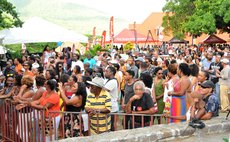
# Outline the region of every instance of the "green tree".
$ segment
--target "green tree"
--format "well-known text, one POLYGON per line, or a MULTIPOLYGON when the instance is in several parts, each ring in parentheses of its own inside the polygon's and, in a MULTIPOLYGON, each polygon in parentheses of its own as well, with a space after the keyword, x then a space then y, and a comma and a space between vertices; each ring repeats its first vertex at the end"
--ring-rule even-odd
POLYGON ((14 6, 6 0, 0 0, 0 30, 4 29, 5 28, 10 28, 14 26, 18 27, 23 25, 21 24, 24 23, 20 20, 18 15, 16 11, 14 6))
POLYGON ((163 9, 163 11, 167 13, 166 14, 163 18, 163 22, 162 26, 165 28, 165 32, 172 32, 175 37, 179 38, 183 38, 185 34, 185 33, 189 33, 194 36, 200 36, 202 33, 211 34, 216 32, 216 29, 218 29, 222 32, 230 32, 230 1, 228 0, 168 0, 166 4, 163 9))

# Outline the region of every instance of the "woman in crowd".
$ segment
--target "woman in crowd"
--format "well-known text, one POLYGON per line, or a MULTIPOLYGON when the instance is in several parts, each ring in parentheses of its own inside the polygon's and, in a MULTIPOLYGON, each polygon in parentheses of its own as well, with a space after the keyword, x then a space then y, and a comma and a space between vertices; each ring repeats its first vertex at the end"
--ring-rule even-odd
POLYGON ((58 52, 57 57, 55 60, 55 63, 62 62, 64 62, 64 57, 63 52, 58 52))
POLYGON ((43 51, 42 60, 42 62, 45 68, 46 68, 46 66, 50 57, 52 56, 52 52, 50 50, 48 45, 46 45, 43 51))
POLYGON ((92 77, 93 71, 93 69, 89 68, 88 67, 85 71, 85 74, 83 75, 90 77, 92 77))
MULTIPOLYGON (((174 85, 173 83, 173 91, 168 92, 168 95, 171 96, 172 96, 171 109, 171 116, 178 116, 185 115, 186 111, 187 111, 186 96, 186 92, 189 88, 191 84, 190 80, 189 79, 190 71, 189 66, 185 63, 181 63, 178 68, 177 71, 177 73, 180 78, 174 85)), ((179 120, 171 119, 170 121, 171 123, 176 122, 182 122, 179 120)))
POLYGON ((199 92, 201 89, 200 85, 199 84, 201 84, 207 80, 209 80, 209 73, 207 71, 201 70, 200 70, 198 74, 198 79, 197 77, 198 81, 198 85, 196 86, 194 90, 199 92))
MULTIPOLYGON (((14 86, 14 80, 13 76, 8 76, 6 79, 4 88, 1 90, 0 95, 0 99, 7 98, 7 94, 9 94, 14 86)), ((3 100, 0 100, 0 101, 2 105, 3 100)))
POLYGON ((186 94, 187 95, 186 98, 188 100, 186 100, 189 106, 191 106, 192 102, 192 99, 190 95, 195 89, 195 88, 198 84, 198 79, 199 67, 195 64, 194 63, 190 65, 189 66, 191 72, 189 78, 189 79, 191 83, 190 87, 186 94))
POLYGON ((68 77, 68 81, 66 82, 64 82, 63 87, 64 94, 65 94, 68 99, 69 99, 73 96, 72 95, 76 93, 77 89, 78 89, 77 80, 76 76, 73 76, 63 75, 66 76, 66 80, 68 77))
POLYGON ((22 75, 17 75, 14 77, 13 86, 13 87, 10 91, 10 92, 5 95, 0 97, 1 98, 7 98, 11 97, 12 100, 12 97, 17 95, 19 92, 20 88, 22 84, 21 83, 22 75))
POLYGON ((33 96, 32 100, 39 100, 44 92, 46 91, 46 88, 44 86, 46 80, 44 76, 42 75, 38 75, 38 77, 37 75, 35 79, 36 83, 37 91, 36 91, 34 96, 33 96))
POLYGON ((81 69, 79 65, 76 65, 73 70, 72 75, 72 76, 76 76, 78 82, 82 82, 82 76, 81 69))
POLYGON ((63 62, 58 62, 56 65, 56 77, 55 78, 59 83, 61 75, 64 74, 65 74, 64 67, 64 66, 63 62))
MULTIPOLYGON (((60 120, 60 115, 57 113, 48 113, 51 111, 60 111, 60 102, 59 104, 60 98, 58 94, 57 95, 56 88, 57 84, 56 81, 52 80, 48 80, 45 84, 46 91, 44 92, 39 100, 33 101, 28 103, 28 106, 30 106, 36 109, 45 111, 45 120, 41 120, 41 122, 47 121, 45 123, 45 128, 46 142, 49 141, 50 141, 50 135, 52 136, 52 140, 56 140, 58 133, 57 132, 60 120), (51 122, 53 127, 50 130, 49 127, 51 122), (55 130, 53 129, 56 128, 55 130), (51 121, 50 119, 51 117, 51 121)), ((42 128, 40 125, 40 129, 42 128)), ((43 122, 42 124, 44 124, 43 122)), ((41 135, 41 132, 40 133, 41 135)))
POLYGON ((23 67, 25 70, 23 75, 26 76, 27 75, 33 78, 34 75, 31 70, 32 65, 27 61, 23 63, 23 67))
POLYGON ((22 62, 26 62, 27 61, 27 57, 28 56, 24 55, 22 57, 22 62))
POLYGON ((22 85, 20 88, 19 93, 15 96, 13 98, 16 105, 16 109, 19 110, 18 124, 17 131, 18 134, 22 140, 27 142, 28 140, 29 134, 29 130, 28 125, 29 127, 29 122, 28 118, 31 114, 31 110, 26 106, 28 105, 23 104, 24 100, 30 98, 34 95, 33 86, 33 78, 27 75, 28 76, 23 76, 23 77, 21 81, 22 85), (20 135, 20 131, 21 131, 23 127, 25 135, 20 135), (25 121, 22 121, 23 120, 25 121))
POLYGON ((162 63, 162 74, 163 72, 162 76, 164 80, 165 79, 168 73, 169 60, 168 62, 168 60, 164 60, 162 63))
POLYGON ((51 80, 49 79, 57 80, 55 78, 55 74, 54 70, 50 69, 48 69, 47 71, 46 69, 45 76, 46 80, 51 80))
MULTIPOLYGON (((81 82, 77 82, 77 89, 76 93, 71 96, 71 98, 67 98, 65 94, 65 89, 62 83, 59 83, 60 95, 66 105, 66 111, 73 112, 81 112, 85 109, 84 108, 86 101, 87 94, 86 91, 86 86, 85 84, 81 82)), ((82 136, 83 128, 83 122, 81 117, 77 114, 73 114, 73 115, 68 114, 66 115, 65 116, 65 120, 68 122, 65 122, 65 137, 75 137, 82 136), (73 128, 70 127, 74 126, 73 127, 73 128), (73 129, 73 133, 72 131, 73 129)))
POLYGON ((163 100, 164 92, 164 86, 163 81, 164 83, 163 76, 163 71, 161 67, 157 67, 155 70, 155 76, 154 81, 153 92, 155 95, 158 108, 158 110, 157 114, 162 114, 164 109, 165 104, 164 104, 163 100))
POLYGON ((16 94, 18 95, 14 97, 14 100, 17 101, 18 99, 25 98, 31 98, 34 94, 33 87, 32 89, 33 85, 33 78, 27 75, 28 76, 23 76, 21 81, 22 87, 21 85, 20 90, 18 94, 16 94))

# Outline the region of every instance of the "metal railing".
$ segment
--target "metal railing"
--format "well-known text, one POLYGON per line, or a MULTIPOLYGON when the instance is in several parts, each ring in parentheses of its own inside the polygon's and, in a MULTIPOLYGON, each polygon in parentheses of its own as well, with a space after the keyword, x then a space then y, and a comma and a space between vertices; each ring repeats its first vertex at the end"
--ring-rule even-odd
POLYGON ((116 131, 124 129, 131 129, 135 128, 151 126, 157 124, 162 124, 168 122, 166 118, 162 115, 153 114, 155 115, 137 114, 116 113, 102 114, 95 114, 94 118, 96 118, 96 124, 91 123, 93 120, 93 117, 83 112, 73 112, 59 111, 55 112, 53 111, 47 112, 43 110, 37 110, 32 108, 26 107, 20 110, 17 110, 11 101, 6 101, 1 105, 0 116, 0 128, 2 139, 3 141, 22 142, 38 142, 55 141, 60 139, 64 139, 70 137, 84 136, 88 136, 96 132, 96 134, 101 133, 100 129, 103 128, 106 132, 112 131, 116 131), (106 123, 104 124, 100 123, 103 121, 106 123), (95 129, 92 131, 93 126, 95 129), (104 119, 100 119, 104 117, 104 119), (110 120, 112 121, 110 124, 110 120), (100 116, 103 115, 103 117, 100 116))

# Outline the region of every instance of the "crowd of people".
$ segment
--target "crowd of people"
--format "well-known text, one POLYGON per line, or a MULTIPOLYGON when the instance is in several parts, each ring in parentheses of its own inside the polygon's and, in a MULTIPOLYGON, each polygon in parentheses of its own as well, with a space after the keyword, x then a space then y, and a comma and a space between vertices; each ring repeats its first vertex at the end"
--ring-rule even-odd
MULTIPOLYGON (((12 100, 19 111, 24 107, 47 111, 45 115, 48 119, 50 116, 49 112, 54 111, 85 112, 89 115, 90 123, 90 128, 88 128, 87 120, 88 116, 74 114, 71 120, 69 114, 65 115, 65 137, 70 137, 72 133, 76 136, 86 135, 86 131, 90 130, 92 135, 115 130, 115 123, 117 118, 109 113, 115 114, 121 112, 129 114, 142 114, 146 115, 161 114, 168 118, 168 123, 187 121, 195 119, 207 120, 219 115, 219 111, 226 112, 229 106, 228 96, 230 88, 229 45, 225 45, 212 47, 208 46, 179 46, 175 47, 169 45, 170 54, 165 53, 159 48, 139 48, 132 51, 124 51, 114 47, 110 52, 104 51, 100 51, 93 57, 88 53, 83 60, 78 53, 71 53, 71 48, 64 48, 62 52, 57 52, 50 50, 49 45, 45 47, 42 57, 34 55, 23 55, 22 58, 9 59, 6 63, 1 75, 0 93, 1 103, 7 98, 12 100)), ((133 123, 131 116, 126 116, 124 128, 129 129, 133 126, 136 128, 143 126, 149 126, 151 120, 149 116, 144 117, 144 123, 140 116, 136 116, 133 123)), ((61 117, 59 113, 52 113, 51 117, 55 118, 56 129, 58 128, 61 117)))

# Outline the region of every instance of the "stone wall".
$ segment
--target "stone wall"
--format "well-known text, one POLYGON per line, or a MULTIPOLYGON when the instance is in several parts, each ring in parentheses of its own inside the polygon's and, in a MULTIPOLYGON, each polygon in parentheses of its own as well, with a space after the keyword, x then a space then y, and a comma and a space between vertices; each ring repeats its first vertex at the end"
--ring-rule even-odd
MULTIPOLYGON (((149 127, 135 129, 129 130, 122 130, 114 132, 105 133, 98 135, 91 136, 85 137, 72 138, 61 140, 59 141, 62 142, 113 142, 146 142, 161 141, 165 141, 180 137, 188 137, 193 135, 195 131, 195 129, 191 127, 188 127, 188 122, 183 122, 185 123, 172 124, 168 124, 156 125, 149 127)), ((230 132, 230 120, 226 120, 225 117, 218 117, 216 118, 211 119, 213 120, 204 121, 206 127, 200 131, 204 134, 214 134, 226 132, 230 132)))

